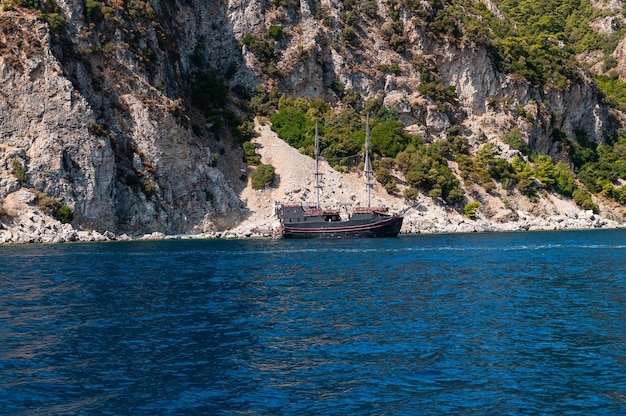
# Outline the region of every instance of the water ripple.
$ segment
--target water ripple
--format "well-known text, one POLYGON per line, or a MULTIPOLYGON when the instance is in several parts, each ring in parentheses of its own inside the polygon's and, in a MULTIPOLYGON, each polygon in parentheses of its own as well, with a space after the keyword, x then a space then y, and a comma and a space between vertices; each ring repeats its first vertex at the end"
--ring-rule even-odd
POLYGON ((107 414, 112 415, 195 414, 428 415, 455 414, 626 414, 626 264, 622 231, 413 236, 387 240, 321 241, 193 241, 1 247, 0 256, 0 286, 0 411, 12 415, 51 414, 107 414))

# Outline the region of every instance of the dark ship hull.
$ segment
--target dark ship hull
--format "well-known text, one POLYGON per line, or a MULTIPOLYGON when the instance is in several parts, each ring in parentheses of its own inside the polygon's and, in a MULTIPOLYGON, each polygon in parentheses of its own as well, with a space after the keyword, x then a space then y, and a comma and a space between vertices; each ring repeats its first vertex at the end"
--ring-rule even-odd
POLYGON ((282 229, 282 236, 285 238, 369 238, 392 237, 397 237, 402 226, 403 218, 395 216, 373 222, 359 223, 349 220, 336 223, 315 223, 296 225, 284 225, 282 229))
POLYGON ((386 208, 361 208, 356 210, 348 220, 342 220, 338 212, 316 209, 309 209, 300 205, 288 205, 282 204, 277 207, 277 214, 281 219, 281 236, 285 238, 366 238, 395 237, 399 234, 403 221, 403 217, 389 215, 386 208))

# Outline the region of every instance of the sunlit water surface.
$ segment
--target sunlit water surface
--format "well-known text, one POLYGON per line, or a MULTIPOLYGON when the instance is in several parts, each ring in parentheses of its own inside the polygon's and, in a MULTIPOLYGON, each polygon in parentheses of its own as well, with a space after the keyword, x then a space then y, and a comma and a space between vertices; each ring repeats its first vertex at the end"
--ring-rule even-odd
POLYGON ((588 231, 417 236, 375 240, 291 241, 178 241, 0 247, 0 415, 109 415, 296 414, 329 415, 557 414, 561 415, 626 414, 626 231, 588 231))

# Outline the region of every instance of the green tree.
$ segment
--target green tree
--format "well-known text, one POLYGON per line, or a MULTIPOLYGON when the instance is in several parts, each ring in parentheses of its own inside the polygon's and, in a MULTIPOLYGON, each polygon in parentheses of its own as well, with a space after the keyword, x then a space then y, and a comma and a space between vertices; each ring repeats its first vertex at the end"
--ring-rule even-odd
POLYGON ((404 189, 404 196, 407 200, 411 201, 415 201, 417 198, 419 194, 417 190, 415 188, 409 187, 404 189))
POLYGON ((350 26, 345 27, 343 31, 342 35, 345 42, 349 45, 353 46, 353 47, 358 45, 358 35, 354 27, 350 26))
POLYGON ((225 108, 228 101, 228 88, 219 74, 215 69, 211 68, 207 70, 194 73, 192 84, 191 99, 193 105, 203 110, 205 116, 220 113, 225 108))
POLYGON ((562 162, 560 162, 555 165, 554 170, 554 176, 555 180, 554 187, 555 191, 565 196, 571 197, 573 192, 576 188, 574 175, 570 169, 569 165, 562 162))
POLYGON ((512 148, 521 152, 522 154, 527 155, 529 154, 529 150, 523 140, 521 132, 516 127, 508 133, 503 137, 503 141, 508 144, 512 148))
POLYGON ((527 162, 524 161, 517 156, 515 156, 512 161, 511 164, 515 174, 516 187, 519 191, 528 196, 533 197, 536 195, 536 188, 533 179, 533 173, 531 165, 527 162))
POLYGON ((536 155, 533 161, 535 166, 533 172, 535 178, 541 183, 543 187, 547 188, 552 189, 556 181, 555 168, 552 158, 548 155, 536 155))
POLYGON ((260 62, 267 64, 273 61, 275 57, 275 43, 272 41, 268 41, 251 34, 246 34, 241 41, 260 62))

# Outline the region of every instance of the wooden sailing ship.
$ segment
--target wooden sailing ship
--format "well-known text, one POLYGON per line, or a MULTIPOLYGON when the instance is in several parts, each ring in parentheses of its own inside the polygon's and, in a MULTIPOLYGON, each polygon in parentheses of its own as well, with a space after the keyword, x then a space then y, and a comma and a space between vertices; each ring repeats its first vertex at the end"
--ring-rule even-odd
POLYGON ((338 211, 334 210, 322 209, 320 205, 320 192, 321 188, 319 166, 320 153, 317 123, 315 129, 315 158, 316 162, 315 183, 316 203, 313 207, 300 204, 286 204, 280 203, 276 205, 276 214, 281 222, 280 233, 283 238, 350 238, 395 237, 399 234, 403 221, 403 216, 390 214, 387 207, 370 207, 370 193, 373 186, 372 179, 373 171, 369 155, 370 147, 369 116, 366 121, 366 136, 364 174, 367 191, 367 207, 357 207, 349 215, 347 219, 343 219, 338 211))

